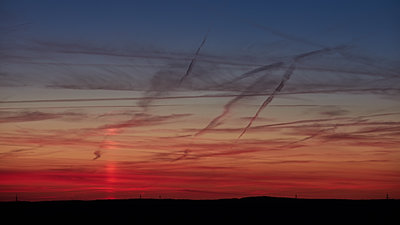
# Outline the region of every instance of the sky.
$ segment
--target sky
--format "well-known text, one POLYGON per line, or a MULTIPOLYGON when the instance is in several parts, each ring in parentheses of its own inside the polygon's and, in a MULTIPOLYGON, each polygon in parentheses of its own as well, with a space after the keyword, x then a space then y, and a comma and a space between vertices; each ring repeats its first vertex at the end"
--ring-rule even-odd
POLYGON ((0 7, 0 201, 14 201, 16 194, 20 200, 33 201, 144 198, 215 199, 254 196, 363 199, 400 198, 400 13, 400 3, 396 1, 185 1, 41 1, 3 0, 0 7))

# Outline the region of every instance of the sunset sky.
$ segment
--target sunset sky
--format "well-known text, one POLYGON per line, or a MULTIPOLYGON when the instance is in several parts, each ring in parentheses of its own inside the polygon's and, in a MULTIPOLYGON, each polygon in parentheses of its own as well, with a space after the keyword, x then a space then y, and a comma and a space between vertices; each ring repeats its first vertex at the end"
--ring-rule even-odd
POLYGON ((211 199, 266 195, 280 197, 361 199, 394 198, 400 197, 400 1, 355 1, 72 1, 39 1, 5 0, 0 2, 0 201, 14 201, 17 194, 20 200, 34 201, 51 200, 76 200, 134 198, 172 198, 211 199))

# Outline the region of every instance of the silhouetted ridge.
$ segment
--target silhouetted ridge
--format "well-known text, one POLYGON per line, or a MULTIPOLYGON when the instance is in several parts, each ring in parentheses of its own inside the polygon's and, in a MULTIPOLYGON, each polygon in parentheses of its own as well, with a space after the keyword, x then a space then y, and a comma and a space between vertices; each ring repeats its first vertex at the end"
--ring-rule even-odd
POLYGON ((16 202, 0 202, 0 208, 4 221, 15 221, 16 225, 25 222, 65 222, 73 223, 87 221, 92 224, 96 221, 104 223, 109 222, 113 224, 146 223, 157 222, 184 223, 188 224, 197 223, 212 223, 216 222, 223 223, 233 222, 246 223, 258 221, 264 223, 296 223, 301 222, 321 224, 395 224, 400 218, 396 215, 400 210, 400 200, 353 200, 331 199, 308 199, 282 198, 262 196, 260 197, 252 197, 212 200, 164 199, 136 199, 76 201, 16 202))

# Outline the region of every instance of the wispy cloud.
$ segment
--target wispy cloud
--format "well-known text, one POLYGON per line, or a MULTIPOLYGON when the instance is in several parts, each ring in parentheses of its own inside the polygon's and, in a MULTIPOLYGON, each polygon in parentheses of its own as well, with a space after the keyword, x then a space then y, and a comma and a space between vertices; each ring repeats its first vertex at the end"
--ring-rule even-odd
MULTIPOLYGON (((152 99, 163 100, 186 99, 211 98, 229 98, 241 96, 250 97, 264 96, 272 93, 267 91, 262 93, 235 94, 215 94, 193 95, 162 96, 156 97, 135 97, 113 98, 80 98, 58 99, 45 99, 23 100, 8 100, 0 101, 0 104, 5 103, 10 103, 14 104, 21 103, 35 103, 68 102, 87 102, 110 101, 120 101, 141 100, 152 99)), ((360 93, 383 94, 392 95, 396 95, 400 93, 400 88, 327 88, 325 89, 309 90, 305 90, 283 91, 275 95, 283 95, 312 94, 320 94, 349 93, 353 93, 355 94, 360 93)))
POLYGON ((5 152, 0 153, 0 158, 2 158, 12 156, 16 154, 27 154, 25 153, 30 152, 40 148, 42 146, 38 146, 36 147, 20 148, 15 149, 5 152))
POLYGON ((8 111, 0 111, 0 123, 10 123, 23 122, 38 121, 63 118, 64 119, 68 118, 81 119, 85 117, 86 115, 81 113, 71 112, 53 113, 37 111, 16 111, 18 112, 12 111, 14 112, 8 111))
MULTIPOLYGON (((115 130, 125 129, 135 127, 139 127, 159 125, 178 119, 190 116, 190 114, 174 114, 163 116, 152 115, 141 113, 135 113, 131 119, 116 123, 109 124, 103 125, 99 127, 94 129, 94 131, 109 130, 113 130, 113 133, 115 133, 114 129, 115 130)), ((103 144, 107 141, 108 137, 115 134, 106 133, 101 143, 93 153, 95 156, 92 160, 96 160, 100 158, 104 152, 102 150, 103 144)), ((91 130, 93 129, 88 129, 91 130)))
POLYGON ((347 110, 336 107, 323 107, 323 109, 320 113, 320 115, 329 116, 343 116, 349 113, 349 111, 347 110))
POLYGON ((179 75, 180 69, 176 67, 172 67, 169 69, 165 70, 161 70, 157 72, 152 77, 150 81, 149 88, 144 94, 146 96, 140 99, 139 98, 138 106, 143 107, 146 111, 149 106, 154 100, 162 98, 168 98, 167 93, 176 89, 179 75))
POLYGON ((187 148, 186 150, 184 150, 182 155, 172 160, 172 162, 184 159, 187 157, 190 152, 187 148))
POLYGON ((144 126, 159 125, 163 123, 165 123, 175 119, 179 119, 190 116, 192 114, 174 114, 163 116, 153 115, 138 113, 133 116, 132 119, 127 120, 122 122, 110 124, 107 124, 99 127, 99 129, 123 128, 138 127, 144 126))

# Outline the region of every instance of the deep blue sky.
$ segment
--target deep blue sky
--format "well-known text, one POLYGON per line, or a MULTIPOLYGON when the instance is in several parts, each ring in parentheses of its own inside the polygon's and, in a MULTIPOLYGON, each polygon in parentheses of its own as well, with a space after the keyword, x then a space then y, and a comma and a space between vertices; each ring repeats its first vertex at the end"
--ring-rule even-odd
POLYGON ((351 42, 367 53, 398 58, 400 50, 398 40, 400 40, 400 1, 235 1, 72 1, 9 1, 1 2, 2 28, 21 23, 29 23, 22 37, 27 40, 31 39, 40 40, 71 42, 88 42, 120 48, 130 46, 145 48, 158 48, 191 52, 198 45, 208 28, 211 28, 209 39, 204 51, 208 52, 234 54, 252 45, 261 46, 281 41, 304 45, 300 43, 294 43, 248 24, 243 21, 250 21, 264 25, 292 35, 325 45, 335 45, 351 42))

